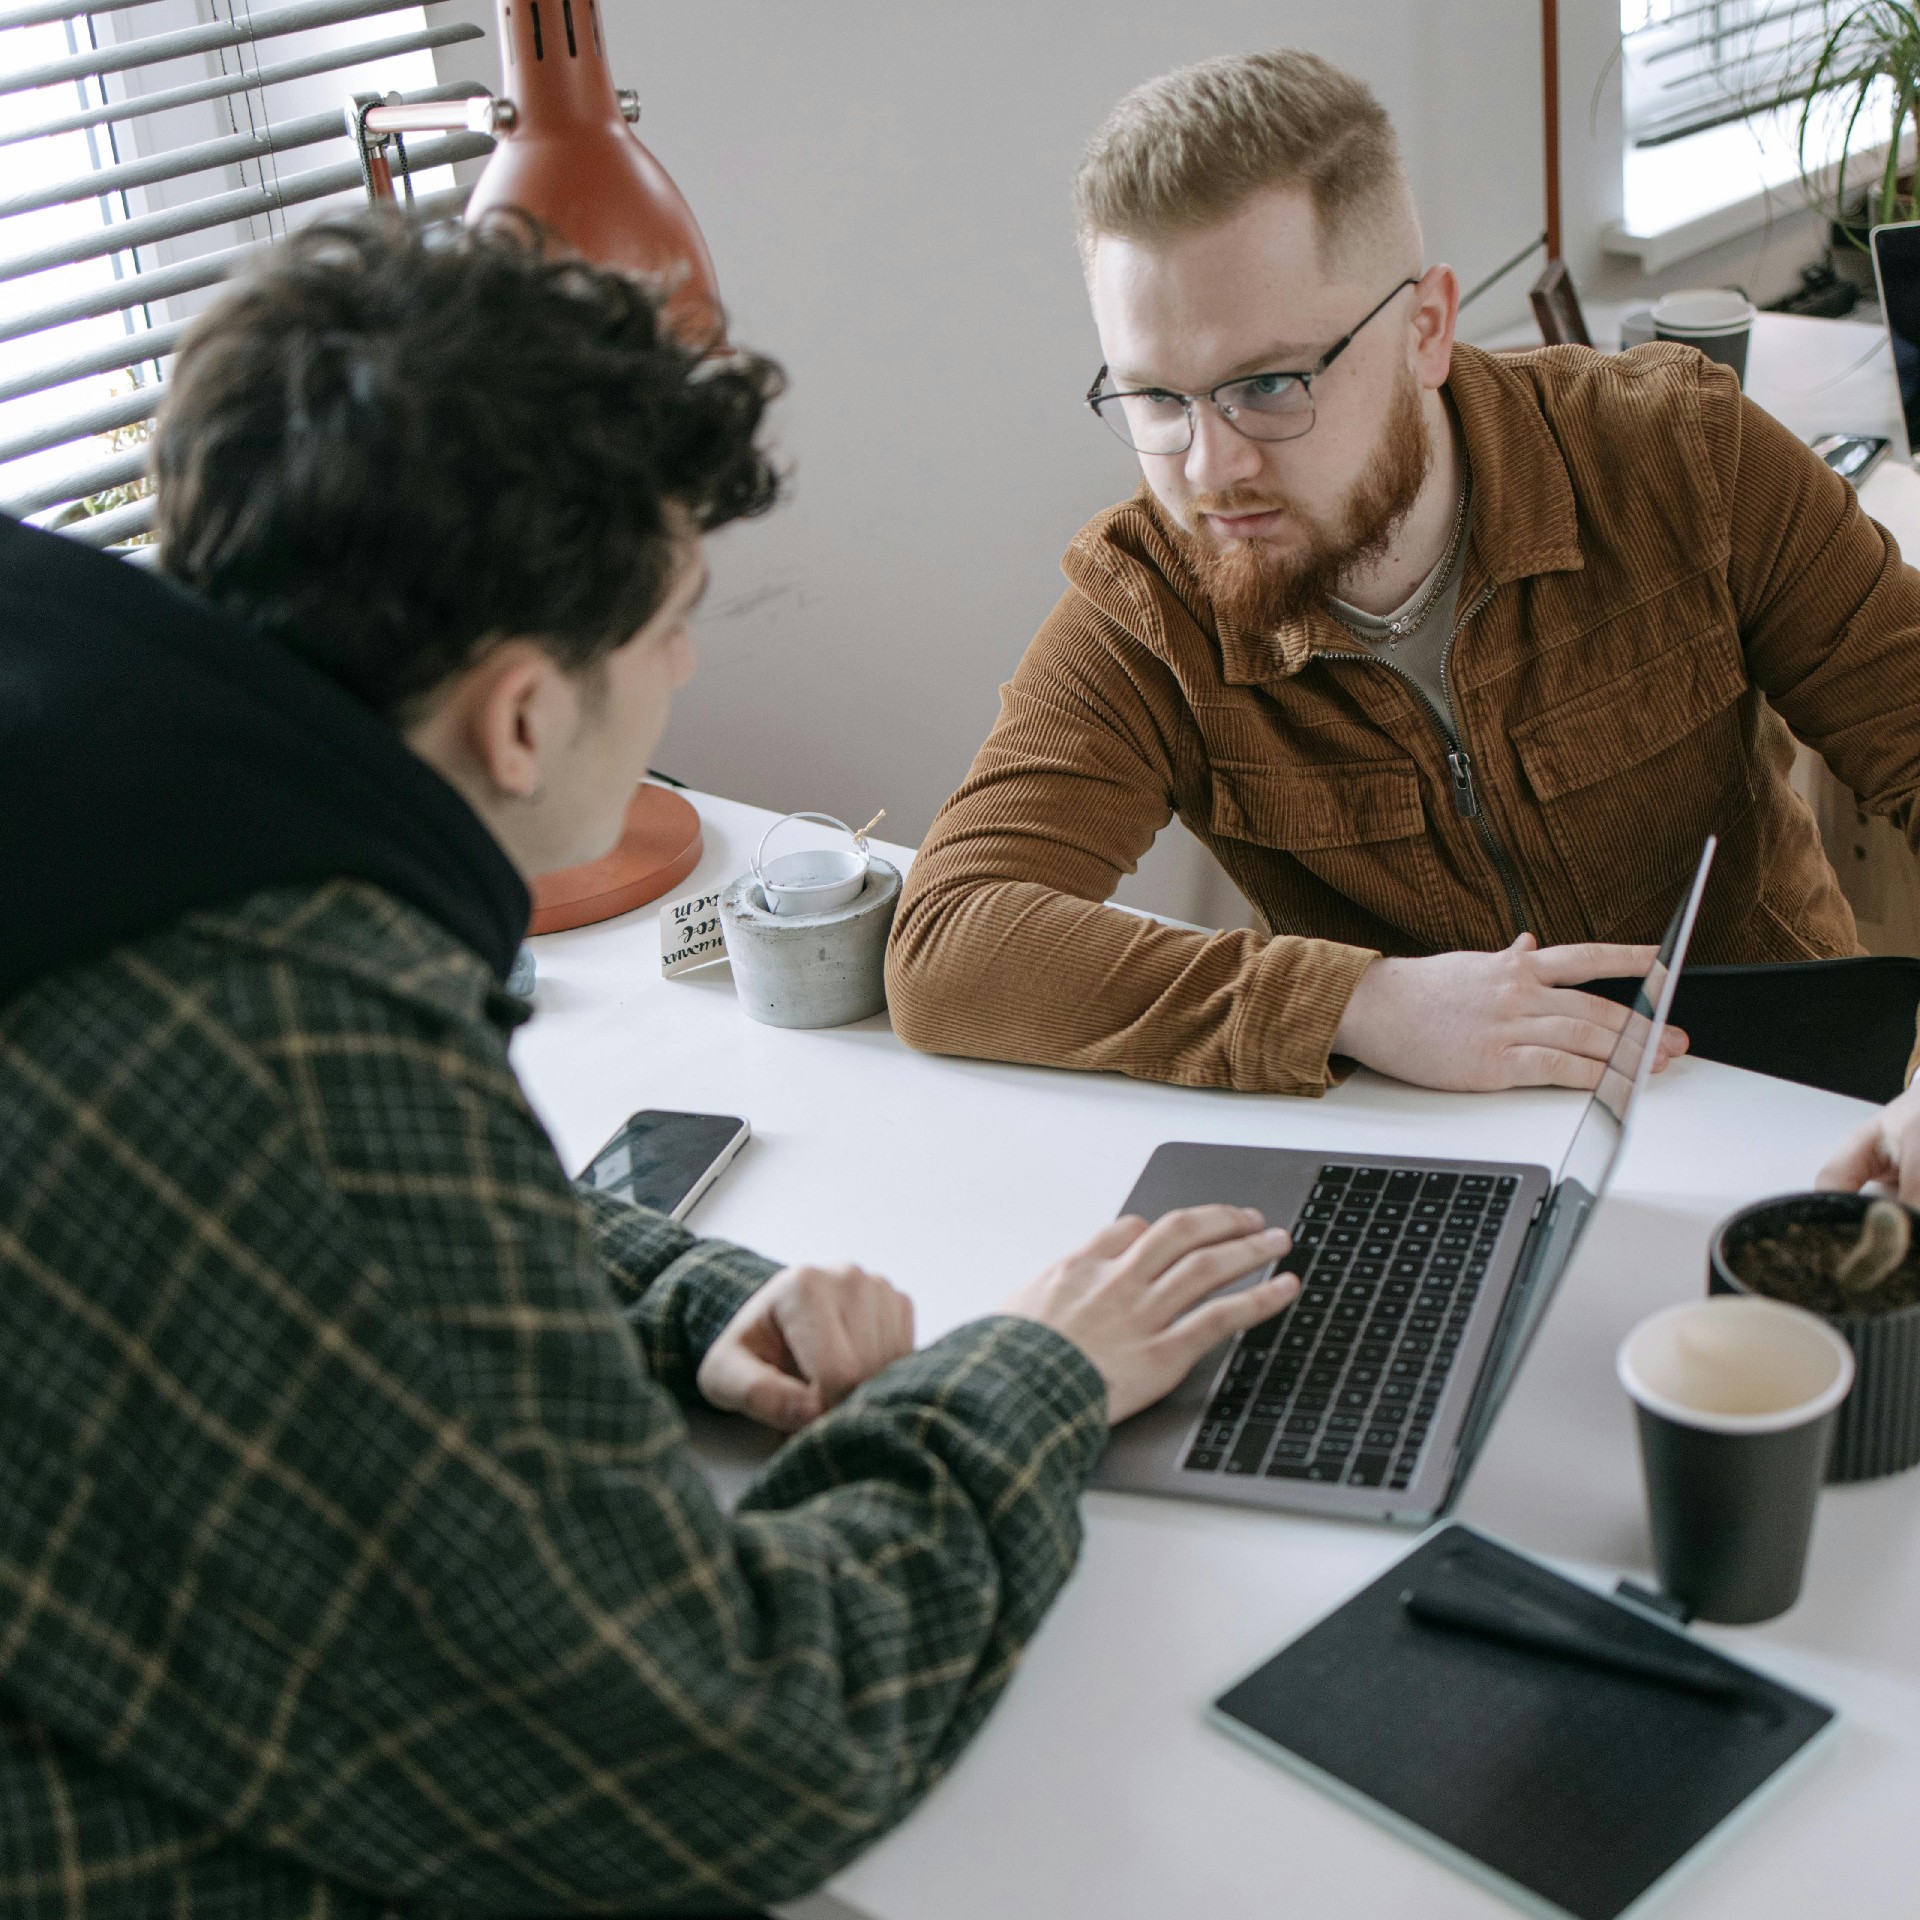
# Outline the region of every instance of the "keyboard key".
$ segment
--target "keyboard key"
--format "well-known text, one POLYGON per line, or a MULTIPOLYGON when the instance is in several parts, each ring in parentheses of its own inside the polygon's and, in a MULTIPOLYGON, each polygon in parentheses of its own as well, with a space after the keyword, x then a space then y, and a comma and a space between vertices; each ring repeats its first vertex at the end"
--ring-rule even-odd
POLYGON ((1350 1183, 1351 1187, 1357 1191, 1377 1192, 1383 1190, 1388 1176, 1385 1169, 1370 1167, 1361 1167, 1356 1170, 1350 1183))
POLYGON ((1356 1456, 1349 1474, 1349 1484, 1370 1487, 1381 1485, 1389 1469, 1389 1458, 1384 1454, 1367 1453, 1356 1456))
POLYGON ((1200 1471, 1216 1471, 1220 1466, 1224 1456, 1218 1451, 1195 1446, 1183 1463, 1185 1470, 1200 1471))
POLYGON ((1359 1413, 1348 1411, 1337 1411, 1325 1417, 1325 1426, 1328 1433, 1354 1434, 1359 1432, 1366 1423, 1359 1413))
POLYGON ((1283 1460, 1275 1459, 1265 1469, 1265 1477, 1296 1479, 1307 1479, 1311 1470, 1307 1461, 1293 1459, 1283 1460))
POLYGON ((1362 1450, 1370 1452, 1389 1452, 1400 1442, 1397 1428, 1374 1423, 1369 1425, 1363 1434, 1361 1442, 1362 1450))
POLYGON ((1252 1404, 1249 1416, 1256 1422, 1277 1423, 1287 1417, 1289 1409, 1289 1401, 1286 1395, 1256 1399, 1252 1404))
POLYGON ((1356 1363, 1349 1368, 1345 1377, 1347 1386, 1354 1389, 1367 1388, 1377 1384, 1380 1377, 1380 1368, 1370 1366, 1362 1366, 1356 1363))
POLYGON ((1411 1416, 1411 1405, 1395 1401, 1383 1401, 1373 1408, 1370 1415, 1370 1423, 1377 1427, 1399 1427, 1411 1416))
POLYGON ((1284 1432, 1289 1436, 1314 1436, 1320 1431, 1322 1416, 1319 1411, 1309 1412, 1297 1411, 1286 1420, 1284 1432))
POLYGON ((1503 1195, 1511 1195, 1517 1187, 1517 1178, 1513 1176, 1505 1176, 1497 1178, 1496 1193, 1503 1195))
POLYGON ((1344 1184, 1353 1177, 1355 1170, 1354 1166, 1338 1164, 1328 1164, 1321 1169, 1320 1177, 1322 1181, 1336 1181, 1344 1184))
POLYGON ((1316 1460, 1306 1468, 1303 1477, 1312 1482, 1337 1482, 1342 1476, 1345 1470, 1345 1460, 1327 1461, 1316 1460))
POLYGON ((1493 1176, 1474 1174, 1460 1176, 1459 1188, 1460 1194, 1486 1194, 1492 1190, 1493 1176))
POLYGON ((1389 1369, 1389 1379, 1418 1381, 1426 1371, 1427 1362, 1424 1356, 1395 1358, 1389 1369))
POLYGON ((1405 1382, 1389 1381, 1380 1388, 1380 1399, 1383 1407, 1400 1402, 1410 1402, 1413 1397, 1413 1388, 1405 1382))
POLYGON ((1393 1261, 1389 1268, 1389 1274, 1392 1279, 1411 1281, 1417 1281, 1423 1276, 1426 1270, 1425 1260, 1418 1258, 1402 1258, 1393 1261))
POLYGON ((1385 1275, 1385 1263, 1377 1260, 1356 1258, 1348 1270, 1351 1278, 1370 1281, 1380 1281, 1385 1275))
POLYGON ((1340 1209, 1337 1213, 1332 1224, 1337 1229, 1362 1230, 1369 1224, 1369 1212, 1364 1208, 1357 1208, 1349 1205, 1340 1209))
POLYGON ((1257 1473, 1263 1460, 1269 1444, 1275 1436, 1275 1429, 1271 1424, 1250 1424, 1243 1430, 1226 1463, 1228 1473, 1257 1473))
POLYGON ((1349 1388, 1341 1391, 1337 1399, 1337 1408, 1350 1412, 1363 1412, 1372 1404, 1373 1392, 1371 1388, 1349 1388))
POLYGON ((1423 1198, 1443 1198, 1452 1196, 1458 1184, 1459 1176, 1446 1172, 1430 1172, 1425 1177, 1422 1190, 1423 1198))
POLYGON ((1369 1336, 1354 1350, 1353 1361, 1356 1366, 1381 1367, 1390 1358, 1394 1349, 1392 1342, 1392 1323, 1382 1323, 1382 1328, 1377 1334, 1371 1323, 1367 1331, 1369 1336))

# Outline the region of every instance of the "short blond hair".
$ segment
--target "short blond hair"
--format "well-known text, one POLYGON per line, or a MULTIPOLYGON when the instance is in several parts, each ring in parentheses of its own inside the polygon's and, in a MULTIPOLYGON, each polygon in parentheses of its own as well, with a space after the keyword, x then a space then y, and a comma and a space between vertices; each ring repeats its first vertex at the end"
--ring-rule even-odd
POLYGON ((1083 258, 1101 235, 1149 241, 1220 222, 1262 190, 1291 187, 1307 191, 1314 206, 1323 260, 1343 254, 1354 240, 1378 235, 1404 214, 1419 245, 1417 220, 1395 133, 1385 111, 1363 82, 1318 56, 1295 48, 1214 58, 1175 70, 1136 87, 1119 101, 1083 152, 1075 180, 1076 221, 1083 258))

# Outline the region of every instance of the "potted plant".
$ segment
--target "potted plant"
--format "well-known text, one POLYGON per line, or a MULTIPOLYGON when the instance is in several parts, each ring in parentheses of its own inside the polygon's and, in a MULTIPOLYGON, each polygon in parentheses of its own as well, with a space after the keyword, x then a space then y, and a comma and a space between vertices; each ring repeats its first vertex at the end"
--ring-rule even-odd
POLYGON ((1908 132, 1920 132, 1920 9, 1897 0, 1830 0, 1820 8, 1818 24, 1796 36, 1785 51, 1780 99, 1800 99, 1795 156, 1811 201, 1831 206, 1833 241, 1865 253, 1870 227, 1916 217, 1915 181, 1901 158, 1908 132), (1872 153, 1877 177, 1863 182, 1857 156, 1872 153), (1883 132, 1876 106, 1881 98, 1891 98, 1891 128, 1883 132), (1837 126, 1840 133, 1838 154, 1829 151, 1826 135, 1837 126), (1829 167, 1834 170, 1830 186, 1820 184, 1829 167))
POLYGON ((1827 1476, 1831 1482, 1871 1479, 1920 1464, 1920 1237, 1914 1230, 1920 1215, 1891 1201, 1854 1194, 1810 1193, 1762 1201, 1735 1214, 1716 1230, 1710 1246, 1709 1291, 1758 1294, 1823 1316, 1850 1344, 1856 1359, 1856 1385, 1839 1411, 1827 1476))

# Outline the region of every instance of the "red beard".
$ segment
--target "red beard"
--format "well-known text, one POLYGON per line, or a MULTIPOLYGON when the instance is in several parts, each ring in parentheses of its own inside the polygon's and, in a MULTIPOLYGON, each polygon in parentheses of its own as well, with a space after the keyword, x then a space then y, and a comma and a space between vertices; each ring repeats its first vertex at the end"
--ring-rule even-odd
POLYGON ((1169 510, 1155 501, 1164 525, 1193 568, 1219 614, 1254 631, 1269 631, 1323 604, 1349 572, 1380 556, 1416 499, 1429 471, 1431 456, 1418 387, 1410 372, 1400 385, 1381 442, 1336 516, 1324 521, 1288 500, 1241 489, 1200 496, 1187 509, 1196 526, 1202 513, 1284 512, 1307 535, 1305 542, 1282 551, 1259 539, 1237 539, 1221 544, 1174 521, 1169 510))

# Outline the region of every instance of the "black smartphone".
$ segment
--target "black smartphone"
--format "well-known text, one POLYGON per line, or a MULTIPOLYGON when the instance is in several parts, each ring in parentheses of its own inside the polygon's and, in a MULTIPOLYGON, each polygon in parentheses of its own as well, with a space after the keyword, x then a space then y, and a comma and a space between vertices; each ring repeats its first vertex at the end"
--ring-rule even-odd
POLYGON ((586 1185, 681 1221, 750 1137, 749 1123, 739 1117, 646 1109, 631 1116, 595 1156, 578 1178, 586 1185))
POLYGON ((1834 433, 1822 436, 1811 444, 1814 450, 1833 470, 1858 487, 1888 453, 1890 441, 1882 436, 1834 433))

